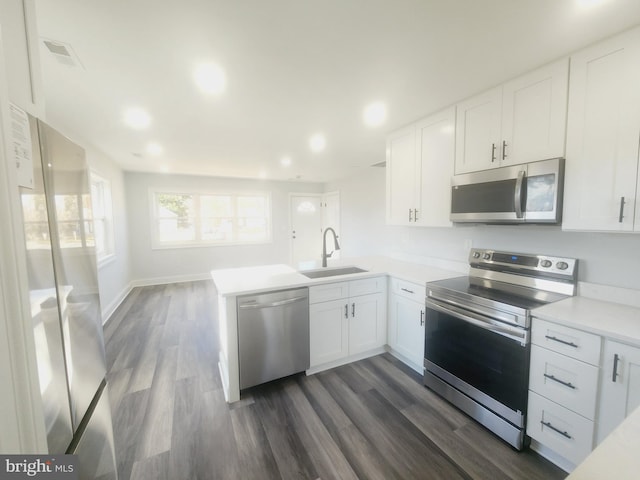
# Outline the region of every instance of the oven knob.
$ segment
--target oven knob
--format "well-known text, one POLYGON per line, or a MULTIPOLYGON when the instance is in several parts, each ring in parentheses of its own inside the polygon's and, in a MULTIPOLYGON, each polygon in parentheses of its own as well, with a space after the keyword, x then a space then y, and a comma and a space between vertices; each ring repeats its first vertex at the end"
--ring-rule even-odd
POLYGON ((473 258, 477 258, 476 259, 480 257, 480 253, 476 251, 476 252, 473 253, 473 258))
POLYGON ((485 260, 489 260, 491 256, 489 253, 484 253, 483 255, 483 259, 485 260))
POLYGON ((547 259, 543 259, 541 262, 541 266, 545 268, 548 268, 552 266, 552 262, 551 261, 547 259))
POLYGON ((565 262, 561 261, 556 263, 556 267, 560 270, 565 270, 568 268, 568 264, 565 262))

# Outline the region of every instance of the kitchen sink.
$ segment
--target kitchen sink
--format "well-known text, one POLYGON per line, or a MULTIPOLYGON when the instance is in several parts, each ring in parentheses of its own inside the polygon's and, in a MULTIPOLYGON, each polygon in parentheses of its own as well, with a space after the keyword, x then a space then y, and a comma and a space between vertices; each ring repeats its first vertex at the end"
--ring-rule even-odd
POLYGON ((344 275, 349 274, 368 272, 367 271, 358 267, 350 266, 352 267, 345 267, 327 268, 320 270, 304 271, 300 271, 300 273, 311 279, 344 275))

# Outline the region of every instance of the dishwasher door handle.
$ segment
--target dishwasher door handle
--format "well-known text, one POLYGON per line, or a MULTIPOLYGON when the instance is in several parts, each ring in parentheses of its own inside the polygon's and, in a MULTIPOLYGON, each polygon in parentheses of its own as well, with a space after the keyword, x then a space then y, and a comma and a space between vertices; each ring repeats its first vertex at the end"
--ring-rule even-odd
POLYGON ((281 306, 297 302, 303 300, 305 300, 309 297, 305 296, 299 296, 301 297, 296 297, 289 299, 281 300, 273 302, 267 303, 253 303, 249 302, 239 305, 239 309, 250 309, 269 308, 281 306))

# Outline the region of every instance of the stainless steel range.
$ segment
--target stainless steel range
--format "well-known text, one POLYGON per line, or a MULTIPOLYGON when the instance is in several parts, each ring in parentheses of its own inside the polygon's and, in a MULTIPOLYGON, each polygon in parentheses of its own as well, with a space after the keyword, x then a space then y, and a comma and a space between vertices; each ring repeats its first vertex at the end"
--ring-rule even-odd
POLYGON ((477 249, 472 249, 469 256, 470 272, 468 276, 427 283, 424 384, 445 398, 519 450, 529 443, 525 433, 529 371, 531 310, 544 304, 560 300, 576 294, 578 259, 477 249))

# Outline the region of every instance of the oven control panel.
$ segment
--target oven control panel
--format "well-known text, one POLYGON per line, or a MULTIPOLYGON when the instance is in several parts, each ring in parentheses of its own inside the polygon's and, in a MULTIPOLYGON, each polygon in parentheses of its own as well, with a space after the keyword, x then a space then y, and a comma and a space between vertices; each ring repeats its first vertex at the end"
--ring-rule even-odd
POLYGON ((574 258, 567 258, 554 256, 531 254, 507 252, 485 249, 477 249, 475 248, 470 250, 469 261, 470 265, 482 268, 490 268, 505 267, 512 270, 527 271, 536 276, 536 272, 543 274, 553 274, 575 279, 577 275, 578 260, 574 258))

